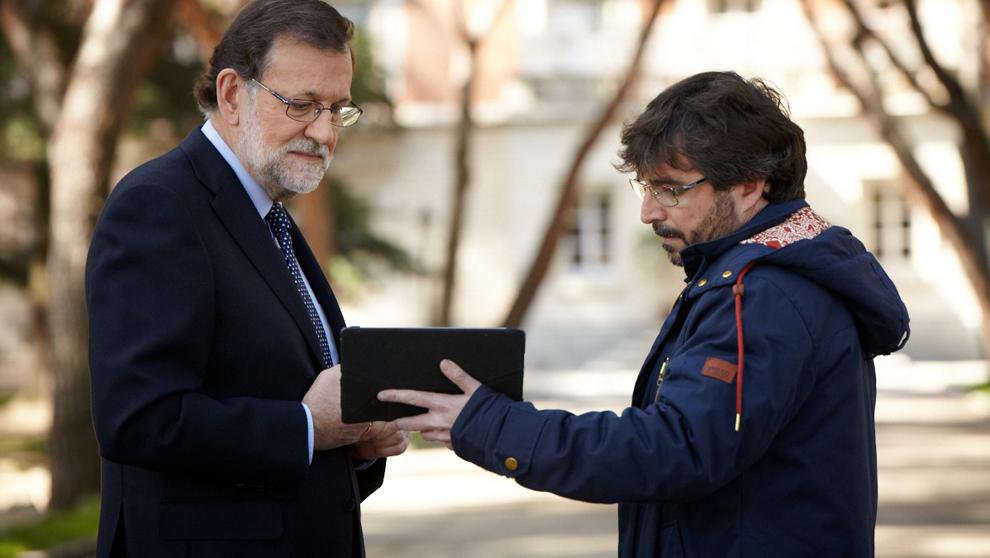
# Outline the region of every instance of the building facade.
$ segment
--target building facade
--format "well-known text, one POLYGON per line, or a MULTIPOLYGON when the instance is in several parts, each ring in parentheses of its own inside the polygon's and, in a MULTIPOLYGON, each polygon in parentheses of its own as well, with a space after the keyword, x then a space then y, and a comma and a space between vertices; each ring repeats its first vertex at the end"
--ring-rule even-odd
MULTIPOLYGON (((488 326, 501 322, 536 251, 578 144, 625 74, 650 2, 642 0, 507 0, 509 5, 483 0, 382 0, 339 4, 368 35, 394 105, 395 129, 371 126, 350 134, 340 145, 333 169, 375 208, 375 229, 405 248, 431 274, 390 276, 353 304, 353 314, 366 324, 428 325, 438 303, 454 174, 454 154, 461 88, 473 68, 476 78, 471 112, 477 122, 469 158, 472 172, 459 259, 453 317, 457 325, 488 326), (481 39, 473 59, 464 35, 481 39)), ((579 184, 579 200, 538 297, 524 324, 530 335, 528 365, 538 367, 585 366, 632 339, 647 344, 683 283, 682 272, 668 264, 657 239, 639 220, 639 203, 615 168, 620 124, 636 115, 663 87, 701 70, 731 70, 769 80, 783 92, 808 141, 808 200, 828 221, 851 229, 885 264, 911 306, 915 336, 907 351, 917 358, 978 358, 977 331, 981 316, 958 262, 922 206, 913 202, 897 157, 861 114, 855 98, 836 85, 814 31, 795 0, 668 0, 662 8, 634 90, 585 162, 579 184)), ((905 122, 918 158, 954 210, 966 208, 965 177, 956 146, 959 136, 952 123, 933 113, 907 86, 893 89, 887 108, 905 122)), ((956 0, 928 0, 921 3, 927 34, 942 62, 964 77, 973 74, 966 61, 977 32, 968 25, 976 5, 956 0)), ((903 25, 895 8, 879 3, 865 12, 878 27, 903 25)), ((823 26, 840 34, 846 25, 840 5, 821 0, 823 26)))

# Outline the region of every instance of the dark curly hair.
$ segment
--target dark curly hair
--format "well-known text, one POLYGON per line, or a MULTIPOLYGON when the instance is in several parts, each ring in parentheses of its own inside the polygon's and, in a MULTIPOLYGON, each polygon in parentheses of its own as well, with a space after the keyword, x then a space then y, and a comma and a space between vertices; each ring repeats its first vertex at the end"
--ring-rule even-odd
POLYGON ((245 7, 224 34, 212 55, 209 64, 194 86, 193 92, 201 110, 206 113, 214 112, 217 108, 216 85, 217 76, 223 69, 230 68, 246 79, 263 75, 273 43, 279 37, 288 37, 319 49, 351 54, 353 62, 354 53, 351 47, 355 25, 334 8, 320 0, 258 0, 245 7))
POLYGON ((783 96, 761 78, 746 80, 734 72, 706 72, 689 77, 669 87, 651 101, 644 112, 632 122, 625 125, 621 135, 620 164, 615 166, 619 171, 649 174, 662 162, 679 169, 687 162, 702 173, 718 191, 751 180, 765 178, 770 190, 763 196, 773 203, 805 198, 804 179, 807 171, 806 148, 803 130, 791 120, 783 96))

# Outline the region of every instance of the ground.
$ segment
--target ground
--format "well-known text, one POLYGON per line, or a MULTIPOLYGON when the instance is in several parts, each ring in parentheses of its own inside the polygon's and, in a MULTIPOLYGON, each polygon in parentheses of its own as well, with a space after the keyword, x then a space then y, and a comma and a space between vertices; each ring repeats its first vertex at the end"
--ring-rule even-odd
MULTIPOLYGON (((876 532, 878 558, 984 558, 990 555, 990 396, 964 390, 962 387, 987 381, 986 362, 915 362, 906 358, 884 357, 878 360, 878 451, 880 504, 876 532)), ((389 461, 385 485, 363 504, 363 520, 369 558, 488 558, 614 557, 617 534, 615 506, 582 503, 527 490, 507 479, 489 473, 460 460, 445 448, 418 448, 389 461)), ((634 379, 632 371, 586 369, 527 373, 527 394, 542 408, 564 408, 575 411, 624 408, 634 379)), ((0 528, 45 501, 49 485, 42 465, 15 461, 5 452, 0 455, 0 511, 0 528)), ((9 430, 36 430, 44 424, 44 408, 7 405, 0 426, 9 430)))

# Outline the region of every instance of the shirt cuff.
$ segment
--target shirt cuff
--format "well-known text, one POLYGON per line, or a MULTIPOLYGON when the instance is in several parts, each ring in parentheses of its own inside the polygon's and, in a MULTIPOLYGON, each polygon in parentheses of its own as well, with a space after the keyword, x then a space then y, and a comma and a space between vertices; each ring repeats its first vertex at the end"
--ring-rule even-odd
POLYGON ((314 430, 312 414, 309 408, 305 403, 301 403, 302 406, 305 412, 307 423, 308 451, 308 463, 312 464, 314 449, 314 430))

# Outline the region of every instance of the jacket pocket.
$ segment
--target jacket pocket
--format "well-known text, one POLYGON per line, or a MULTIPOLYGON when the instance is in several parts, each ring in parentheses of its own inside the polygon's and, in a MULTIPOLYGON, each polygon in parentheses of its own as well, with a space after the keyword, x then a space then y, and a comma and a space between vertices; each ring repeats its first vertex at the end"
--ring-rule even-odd
POLYGON ((166 501, 160 503, 160 537, 164 540, 272 540, 280 538, 283 532, 283 515, 281 506, 275 502, 255 501, 225 502, 207 501, 166 501))
POLYGON ((660 555, 664 558, 681 558, 685 556, 682 541, 679 525, 677 521, 672 521, 661 525, 660 543, 661 549, 660 555))

